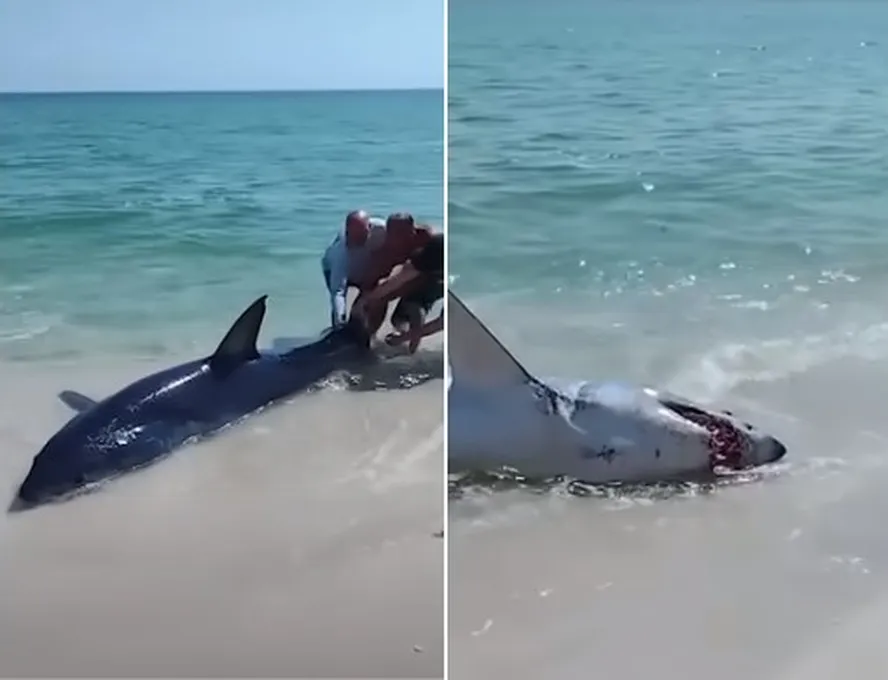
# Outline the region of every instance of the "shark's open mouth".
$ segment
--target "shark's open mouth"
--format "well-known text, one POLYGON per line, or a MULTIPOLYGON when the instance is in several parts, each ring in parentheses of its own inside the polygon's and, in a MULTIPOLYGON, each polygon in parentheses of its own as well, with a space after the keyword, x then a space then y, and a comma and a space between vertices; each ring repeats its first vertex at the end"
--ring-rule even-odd
POLYGON ((667 400, 662 400, 663 405, 684 418, 704 428, 709 432, 710 468, 725 467, 733 469, 739 469, 743 467, 744 453, 749 445, 749 438, 728 420, 724 418, 688 404, 667 400))

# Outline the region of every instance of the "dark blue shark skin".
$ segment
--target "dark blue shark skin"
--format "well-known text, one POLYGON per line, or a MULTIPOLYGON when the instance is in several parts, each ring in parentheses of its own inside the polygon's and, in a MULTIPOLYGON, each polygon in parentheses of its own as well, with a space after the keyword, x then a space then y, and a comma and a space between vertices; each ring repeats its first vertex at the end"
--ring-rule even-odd
POLYGON ((266 295, 258 299, 238 318, 213 355, 164 370, 136 381, 98 404, 77 393, 62 393, 62 399, 81 412, 51 437, 36 457, 9 510, 16 511, 67 498, 101 481, 141 468, 173 452, 185 443, 203 438, 263 407, 303 391, 338 370, 361 364, 371 357, 368 338, 356 324, 327 333, 318 340, 280 354, 258 352, 256 342, 266 309, 266 295))

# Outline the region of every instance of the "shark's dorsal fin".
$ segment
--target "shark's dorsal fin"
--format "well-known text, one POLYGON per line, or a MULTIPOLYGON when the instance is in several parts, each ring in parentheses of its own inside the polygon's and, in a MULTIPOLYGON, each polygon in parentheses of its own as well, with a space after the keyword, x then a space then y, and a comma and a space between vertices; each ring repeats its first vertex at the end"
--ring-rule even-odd
POLYGON ((251 304, 238 318, 231 327, 209 360, 209 366, 214 372, 224 374, 243 363, 258 358, 257 341, 266 310, 267 295, 263 295, 251 304))
POLYGON ((453 380, 481 387, 515 386, 537 382, 533 377, 452 291, 448 291, 447 327, 449 360, 453 380))
POLYGON ((83 413, 91 409, 98 403, 89 397, 78 392, 70 390, 64 390, 57 395, 63 403, 71 409, 79 413, 83 413))

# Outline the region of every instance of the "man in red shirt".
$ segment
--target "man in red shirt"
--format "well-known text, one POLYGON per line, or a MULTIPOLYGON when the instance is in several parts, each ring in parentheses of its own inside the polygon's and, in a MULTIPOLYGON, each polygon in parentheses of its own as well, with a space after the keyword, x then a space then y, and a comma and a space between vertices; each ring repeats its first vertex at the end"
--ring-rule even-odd
POLYGON ((363 315, 369 332, 374 335, 384 319, 389 301, 397 297, 401 298, 392 315, 391 322, 396 331, 385 339, 390 345, 408 341, 411 352, 417 348, 420 338, 443 329, 443 315, 434 321, 425 324, 425 318, 435 302, 443 297, 444 289, 443 274, 443 237, 425 225, 417 226, 413 217, 405 213, 396 213, 387 218, 385 244, 376 258, 378 267, 373 274, 377 282, 384 277, 388 277, 386 281, 366 291, 352 309, 363 315), (401 265, 401 269, 398 274, 389 277, 394 267, 401 265))

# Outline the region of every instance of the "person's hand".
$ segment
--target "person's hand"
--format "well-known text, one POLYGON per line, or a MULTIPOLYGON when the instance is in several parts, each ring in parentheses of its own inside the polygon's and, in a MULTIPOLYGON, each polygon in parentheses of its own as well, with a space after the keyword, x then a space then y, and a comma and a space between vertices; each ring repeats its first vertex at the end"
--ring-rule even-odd
POLYGON ((408 332, 393 332, 388 334, 385 338, 385 342, 390 346, 396 346, 401 344, 408 339, 408 332))
POLYGON ((411 354, 415 353, 422 339, 422 335, 419 330, 413 331, 408 330, 401 332, 393 332, 386 336, 385 341, 389 346, 396 346, 408 342, 408 350, 411 354))

